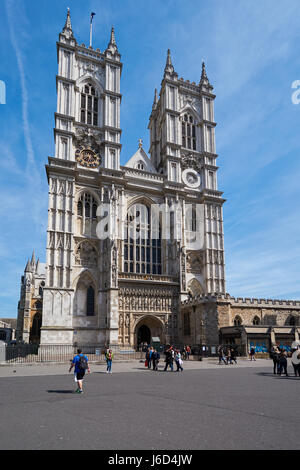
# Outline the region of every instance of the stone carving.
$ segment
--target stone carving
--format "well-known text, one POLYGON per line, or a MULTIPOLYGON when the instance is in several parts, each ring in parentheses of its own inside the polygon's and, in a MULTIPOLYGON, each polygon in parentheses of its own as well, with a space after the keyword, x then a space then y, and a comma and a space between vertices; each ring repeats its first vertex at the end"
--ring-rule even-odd
POLYGON ((201 164, 199 159, 200 158, 191 153, 189 154, 184 154, 181 160, 181 166, 183 170, 188 169, 193 169, 198 173, 200 173, 201 169, 201 164))
POLYGON ((117 271, 118 273, 117 265, 117 261, 118 253, 117 246, 115 242, 112 242, 112 246, 111 250, 112 256, 111 264, 112 280, 112 287, 117 287, 118 285, 118 278, 117 271))
POLYGON ((74 138, 74 142, 77 149, 81 147, 88 148, 92 149, 96 154, 100 154, 100 149, 101 141, 103 140, 103 136, 100 132, 92 130, 86 126, 85 128, 76 128, 75 130, 76 134, 74 138))
POLYGON ((203 253, 199 252, 188 252, 186 260, 186 264, 187 272, 201 273, 203 268, 204 257, 203 253))
POLYGON ((84 242, 80 243, 77 247, 75 253, 75 264, 80 265, 86 267, 96 267, 97 265, 97 252, 95 248, 88 242, 84 242))
POLYGON ((146 288, 142 289, 130 288, 120 288, 119 293, 119 310, 149 312, 153 313, 156 312, 172 312, 176 305, 176 297, 178 294, 177 289, 171 288, 169 289, 156 287, 158 288, 146 288))

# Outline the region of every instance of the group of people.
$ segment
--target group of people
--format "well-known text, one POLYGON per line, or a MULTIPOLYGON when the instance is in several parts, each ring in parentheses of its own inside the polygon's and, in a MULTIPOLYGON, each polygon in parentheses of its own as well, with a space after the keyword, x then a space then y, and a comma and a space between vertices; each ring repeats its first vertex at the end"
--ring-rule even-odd
POLYGON ((145 360, 145 366, 149 369, 154 368, 152 369, 156 371, 158 370, 158 366, 160 359, 160 354, 155 348, 151 347, 146 351, 145 360))
MULTIPOLYGON (((169 366, 172 372, 174 370, 174 360, 177 367, 176 372, 183 371, 183 359, 180 350, 175 348, 171 345, 166 348, 165 353, 165 364, 164 371, 167 371, 169 366)), ((155 348, 151 347, 146 351, 145 362, 145 366, 151 369, 151 365, 154 370, 158 371, 158 366, 160 359, 160 354, 155 348)), ((184 351, 186 351, 186 347, 184 347, 184 351)), ((187 355, 188 360, 189 355, 187 355)))
MULTIPOLYGON (((273 373, 279 375, 283 375, 288 376, 287 367, 288 363, 287 361, 289 354, 285 349, 281 348, 276 345, 272 347, 270 356, 273 360, 273 373)), ((295 349, 292 355, 291 354, 292 359, 292 363, 294 370, 295 377, 300 376, 300 349, 295 349)))
MULTIPOLYGON (((75 367, 74 373, 77 386, 76 393, 83 394, 83 380, 86 372, 90 373, 90 369, 87 356, 83 354, 81 349, 78 349, 76 354, 71 362, 69 373, 75 367)), ((182 353, 171 345, 165 349, 165 364, 164 371, 168 371, 168 366, 173 373, 174 369, 174 361, 177 367, 176 372, 183 371, 183 358, 188 359, 191 352, 190 346, 184 346, 182 353)), ((289 355, 287 351, 277 346, 273 346, 270 354, 273 361, 273 373, 280 375, 284 374, 288 377, 287 366, 287 359, 289 355)), ((237 355, 236 351, 233 347, 229 347, 220 346, 218 350, 219 364, 223 363, 227 365, 233 363, 237 364, 237 355)), ((148 347, 145 357, 145 366, 149 369, 158 370, 158 365, 160 361, 160 353, 153 347, 148 347)), ((300 349, 296 349, 292 355, 292 362, 295 376, 300 376, 300 349)), ((107 365, 107 373, 112 374, 112 363, 114 356, 112 350, 107 348, 105 354, 105 358, 107 365)), ((255 360, 255 348, 251 348, 249 353, 251 360, 255 360)))
POLYGON ((237 354, 235 349, 230 347, 227 347, 226 349, 221 346, 220 346, 218 350, 219 364, 219 365, 223 363, 227 365, 230 364, 234 363, 237 364, 237 359, 236 361, 237 354))
POLYGON ((174 348, 173 347, 172 345, 165 350, 165 366, 164 371, 168 371, 167 370, 169 366, 172 372, 174 371, 173 366, 174 360, 177 367, 176 372, 182 371, 184 370, 182 366, 183 364, 182 356, 179 350, 174 348))

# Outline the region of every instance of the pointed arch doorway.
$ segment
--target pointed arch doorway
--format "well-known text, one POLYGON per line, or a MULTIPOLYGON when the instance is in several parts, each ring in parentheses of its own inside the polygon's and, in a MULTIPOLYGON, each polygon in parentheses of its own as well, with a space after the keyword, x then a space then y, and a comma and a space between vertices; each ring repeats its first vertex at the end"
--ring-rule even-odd
POLYGON ((159 338, 161 344, 165 344, 165 337, 164 326, 162 320, 158 318, 153 315, 146 315, 139 320, 134 329, 133 343, 136 350, 139 350, 141 346, 141 343, 145 343, 150 344, 153 338, 159 338))
POLYGON ((150 344, 151 340, 151 331, 149 327, 147 325, 143 324, 138 328, 137 335, 137 345, 141 345, 139 344, 144 343, 150 344))

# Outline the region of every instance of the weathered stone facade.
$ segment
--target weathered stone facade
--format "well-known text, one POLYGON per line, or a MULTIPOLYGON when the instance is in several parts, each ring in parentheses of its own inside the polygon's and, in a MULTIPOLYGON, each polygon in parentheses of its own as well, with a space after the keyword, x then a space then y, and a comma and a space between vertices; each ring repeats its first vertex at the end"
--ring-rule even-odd
POLYGON ((256 345, 265 344, 268 351, 273 344, 278 343, 288 347, 294 341, 299 340, 300 326, 300 301, 240 298, 235 298, 227 295, 199 296, 182 302, 181 309, 181 322, 184 329, 184 315, 189 316, 191 324, 196 326, 191 334, 184 337, 185 343, 198 344, 206 346, 217 345, 221 343, 239 344, 242 353, 247 353, 251 341, 256 345), (197 338, 197 329, 199 333, 197 338))
MULTIPOLYGON (((169 49, 159 94, 156 89, 149 121, 150 143, 149 158, 140 139, 137 151, 123 167, 120 163, 122 130, 120 121, 122 64, 113 29, 106 49, 102 52, 78 43, 73 33, 69 11, 58 42, 57 109, 55 116, 55 156, 49 158, 46 167, 49 186, 49 198, 45 284, 42 291, 43 306, 42 311, 41 345, 64 344, 112 345, 135 349, 140 342, 156 337, 163 343, 202 345, 217 345, 224 329, 242 325, 282 327, 292 321, 299 325, 300 303, 261 300, 237 299, 226 295, 223 223, 223 193, 218 190, 213 88, 208 79, 203 62, 199 84, 179 77, 174 68, 169 49)), ((22 282, 21 298, 18 316, 18 335, 26 341, 30 340, 31 319, 37 297, 32 292, 33 273, 28 269, 22 282)))
POLYGON ((45 286, 45 263, 40 263, 39 259, 36 262, 34 251, 30 262, 29 259, 25 268, 24 274, 21 278, 20 299, 18 303, 18 313, 16 331, 15 335, 17 340, 22 340, 26 342, 32 342, 39 343, 40 339, 40 331, 42 320, 43 290, 45 286))

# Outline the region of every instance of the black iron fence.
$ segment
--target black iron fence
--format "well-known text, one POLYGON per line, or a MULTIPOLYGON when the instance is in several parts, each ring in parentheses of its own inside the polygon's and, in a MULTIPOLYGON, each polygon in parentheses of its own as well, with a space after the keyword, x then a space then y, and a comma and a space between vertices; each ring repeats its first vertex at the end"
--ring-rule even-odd
MULTIPOLYGON (((79 345, 74 346, 62 345, 48 345, 26 344, 18 344, 12 345, 6 345, 3 357, 6 364, 12 363, 68 363, 77 353, 77 349, 81 349, 83 353, 87 355, 90 362, 98 363, 105 362, 105 357, 106 349, 98 345, 79 345)), ((146 354, 142 352, 137 352, 129 348, 128 349, 116 347, 110 347, 114 355, 114 360, 122 361, 135 360, 142 360, 146 354)))
MULTIPOLYGON (((10 364, 19 363, 68 363, 77 353, 77 349, 81 349, 83 353, 87 355, 91 363, 101 363, 105 362, 105 354, 107 349, 102 346, 96 345, 75 344, 74 346, 68 345, 44 345, 15 343, 17 344, 2 346, 2 354, 0 354, 0 363, 10 364)), ((184 359, 202 360, 204 358, 217 357, 219 345, 201 345, 191 346, 191 355, 188 357, 184 352, 184 345, 172 345, 181 352, 184 359)), ((114 360, 120 361, 141 360, 145 360, 145 351, 136 351, 128 347, 111 346, 110 348, 114 355, 114 360)), ((159 350, 162 360, 164 356, 164 346, 159 350)), ((238 357, 242 355, 239 348, 235 348, 238 357)), ((225 355, 229 345, 223 345, 225 355)))

